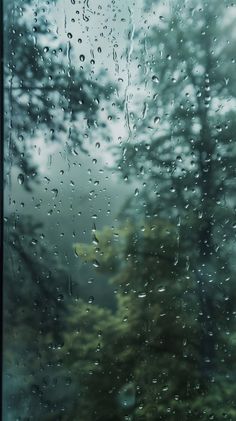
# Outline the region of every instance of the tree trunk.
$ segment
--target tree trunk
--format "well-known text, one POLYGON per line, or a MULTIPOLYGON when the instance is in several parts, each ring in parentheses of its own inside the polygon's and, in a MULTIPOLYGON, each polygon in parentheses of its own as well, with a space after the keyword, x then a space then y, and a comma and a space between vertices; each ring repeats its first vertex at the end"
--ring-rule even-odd
POLYGON ((213 225, 214 225, 213 205, 214 201, 214 183, 213 176, 212 159, 214 151, 214 146, 211 137, 211 131, 208 123, 207 112, 206 108, 201 111, 200 118, 202 127, 199 146, 199 162, 201 198, 200 209, 202 216, 202 223, 198 233, 199 263, 196 272, 198 288, 199 306, 199 320, 201 332, 201 340, 200 344, 201 360, 202 369, 204 376, 208 376, 213 371, 215 363, 215 350, 216 332, 214 316, 214 308, 213 297, 209 290, 209 283, 211 275, 211 269, 214 263, 213 225))

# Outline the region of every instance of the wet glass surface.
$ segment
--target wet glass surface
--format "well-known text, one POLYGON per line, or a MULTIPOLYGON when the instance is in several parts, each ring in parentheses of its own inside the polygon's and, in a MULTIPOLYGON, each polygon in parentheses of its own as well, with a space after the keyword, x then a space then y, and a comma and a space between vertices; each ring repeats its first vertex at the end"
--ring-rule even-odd
POLYGON ((235 189, 236 173, 236 55, 235 42, 236 4, 227 0, 152 1, 110 0, 9 0, 4 2, 4 34, 5 40, 4 73, 4 202, 4 325, 3 420, 107 421, 162 420, 175 421, 236 420, 236 308, 235 267, 236 205, 235 189))

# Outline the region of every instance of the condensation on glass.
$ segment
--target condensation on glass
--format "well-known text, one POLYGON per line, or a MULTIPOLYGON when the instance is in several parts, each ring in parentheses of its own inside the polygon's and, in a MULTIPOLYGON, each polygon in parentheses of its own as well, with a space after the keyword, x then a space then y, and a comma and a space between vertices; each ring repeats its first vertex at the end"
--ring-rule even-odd
POLYGON ((235 45, 236 3, 226 0, 174 0, 168 1, 132 0, 5 0, 4 5, 4 203, 4 325, 3 420, 76 421, 160 421, 236 420, 236 295, 235 280, 236 198, 235 193, 236 171, 236 52, 235 45))

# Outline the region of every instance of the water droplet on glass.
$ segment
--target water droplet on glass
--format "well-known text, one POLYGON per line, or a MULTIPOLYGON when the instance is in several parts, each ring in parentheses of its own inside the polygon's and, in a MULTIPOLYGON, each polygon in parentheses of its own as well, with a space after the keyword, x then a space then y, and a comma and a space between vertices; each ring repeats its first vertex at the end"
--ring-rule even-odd
POLYGON ((95 268, 99 268, 100 266, 99 262, 96 260, 94 260, 93 265, 95 268))
POLYGON ((182 158, 179 154, 176 158, 177 161, 181 163, 182 162, 182 158))
POLYGON ((24 182, 24 175, 23 174, 19 174, 17 178, 19 184, 22 185, 24 182))
POLYGON ((160 82, 159 78, 155 75, 153 76, 152 77, 152 81, 156 83, 159 83, 160 82))
POLYGON ((55 188, 50 191, 57 197, 58 193, 58 189, 55 188))

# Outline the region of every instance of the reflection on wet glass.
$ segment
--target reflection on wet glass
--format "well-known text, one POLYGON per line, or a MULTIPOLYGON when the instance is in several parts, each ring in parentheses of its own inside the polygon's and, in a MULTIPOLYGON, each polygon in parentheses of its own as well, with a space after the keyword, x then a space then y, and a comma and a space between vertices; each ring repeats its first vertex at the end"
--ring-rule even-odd
POLYGON ((5 420, 69 420, 94 421, 151 420, 187 421, 236 419, 236 335, 235 240, 236 230, 235 165, 236 97, 235 4, 227 0, 198 0, 165 2, 145 0, 65 1, 7 0, 4 5, 5 44, 4 79, 5 123, 4 346, 3 399, 5 420))

